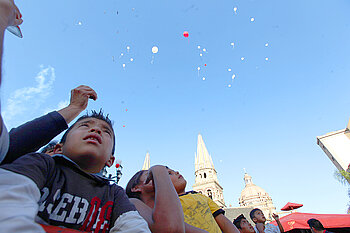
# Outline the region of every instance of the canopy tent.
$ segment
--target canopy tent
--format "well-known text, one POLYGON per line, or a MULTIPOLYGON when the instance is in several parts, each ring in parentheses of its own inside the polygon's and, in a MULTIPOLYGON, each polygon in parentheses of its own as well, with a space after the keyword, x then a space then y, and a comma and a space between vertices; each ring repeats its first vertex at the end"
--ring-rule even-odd
POLYGON ((289 202, 280 210, 285 211, 289 211, 297 209, 303 206, 303 204, 293 203, 289 202))
MULTIPOLYGON (((320 221, 326 229, 343 228, 350 228, 350 214, 323 214, 303 213, 292 213, 290 214, 280 218, 280 221, 285 231, 290 231, 296 229, 309 229, 309 227, 307 223, 307 220, 314 218, 320 221)), ((270 223, 277 226, 277 225, 276 221, 274 221, 270 223)))

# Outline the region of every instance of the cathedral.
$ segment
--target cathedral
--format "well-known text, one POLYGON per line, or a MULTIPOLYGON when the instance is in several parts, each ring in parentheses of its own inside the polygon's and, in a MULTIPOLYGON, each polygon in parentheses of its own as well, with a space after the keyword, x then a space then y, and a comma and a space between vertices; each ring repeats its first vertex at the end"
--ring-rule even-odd
MULTIPOLYGON (((245 188, 241 191, 241 195, 238 202, 239 207, 226 207, 223 194, 223 188, 219 183, 217 176, 217 172, 214 166, 211 155, 209 153, 205 145, 202 135, 198 133, 197 147, 197 151, 195 154, 195 182, 192 189, 209 197, 222 208, 226 211, 225 215, 231 220, 242 214, 251 222, 249 216, 250 211, 255 208, 258 208, 262 210, 268 222, 273 220, 271 214, 276 212, 276 209, 269 194, 263 189, 253 183, 252 178, 246 171, 244 175, 245 188)), ((150 156, 147 152, 142 170, 148 170, 150 166, 150 156)))

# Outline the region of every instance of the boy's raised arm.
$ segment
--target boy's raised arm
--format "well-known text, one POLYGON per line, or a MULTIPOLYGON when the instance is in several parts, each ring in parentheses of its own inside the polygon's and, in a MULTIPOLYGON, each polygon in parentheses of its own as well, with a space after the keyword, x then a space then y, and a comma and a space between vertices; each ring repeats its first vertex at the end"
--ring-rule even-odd
MULTIPOLYGON (((3 51, 4 33, 5 31, 8 26, 15 26, 19 25, 23 22, 21 18, 22 16, 18 9, 14 3, 13 0, 0 0, 0 83, 1 85, 2 77, 2 57, 3 51)), ((1 113, 0 113, 0 162, 2 161, 7 152, 9 145, 9 138, 7 132, 7 130, 4 124, 1 113)), ((0 107, 0 112, 1 112, 1 108, 0 107)))
POLYGON ((56 112, 55 111, 21 125, 19 127, 11 129, 9 133, 10 139, 10 145, 6 156, 2 164, 10 163, 25 154, 36 151, 41 147, 47 144, 55 137, 67 128, 69 123, 72 121, 87 107, 89 98, 96 100, 97 96, 96 92, 91 88, 87 86, 82 85, 71 90, 70 104, 66 107, 56 112))
POLYGON ((168 170, 163 166, 157 165, 150 168, 148 172, 148 176, 145 183, 153 182, 154 187, 155 191, 155 202, 154 207, 152 211, 152 218, 155 223, 158 223, 153 226, 157 231, 161 232, 162 229, 168 232, 184 232, 184 217, 182 207, 176 191, 169 177, 168 170))

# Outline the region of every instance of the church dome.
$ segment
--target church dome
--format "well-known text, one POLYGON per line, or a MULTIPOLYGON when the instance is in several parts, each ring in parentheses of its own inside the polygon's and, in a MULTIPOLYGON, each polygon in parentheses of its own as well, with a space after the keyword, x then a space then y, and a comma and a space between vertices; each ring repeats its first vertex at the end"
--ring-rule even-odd
POLYGON ((241 195, 239 201, 240 206, 259 206, 263 204, 263 205, 271 202, 272 205, 272 200, 267 192, 263 189, 252 182, 252 177, 248 174, 246 172, 244 177, 245 183, 245 188, 242 190, 241 195))

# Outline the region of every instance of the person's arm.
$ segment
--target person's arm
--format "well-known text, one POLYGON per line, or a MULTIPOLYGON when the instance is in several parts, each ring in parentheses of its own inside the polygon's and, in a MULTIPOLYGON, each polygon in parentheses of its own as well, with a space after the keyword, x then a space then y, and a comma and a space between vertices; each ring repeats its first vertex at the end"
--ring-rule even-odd
POLYGON ((72 90, 71 95, 70 104, 57 112, 55 111, 26 123, 16 128, 11 129, 9 133, 10 139, 10 145, 6 156, 2 164, 10 163, 25 154, 36 151, 43 146, 50 142, 55 137, 69 127, 67 125, 82 112, 87 106, 89 98, 96 100, 97 96, 96 92, 90 87, 82 85, 72 90))
POLYGON ((227 217, 222 214, 220 214, 215 217, 215 221, 216 221, 220 228, 223 233, 240 233, 238 229, 236 227, 227 217))
MULTIPOLYGON (((19 10, 14 3, 13 0, 0 0, 0 84, 1 86, 2 76, 2 57, 3 51, 4 33, 7 27, 10 26, 15 26, 20 25, 23 21, 21 18, 22 16, 19 10)), ((6 127, 5 127, 1 113, 1 106, 0 109, 0 137, 1 141, 0 144, 1 148, 0 149, 0 162, 3 160, 8 150, 9 144, 9 138, 6 127)))
MULTIPOLYGON (((152 218, 152 209, 140 200, 135 198, 131 198, 130 201, 133 203, 140 214, 146 221, 147 222, 153 233, 158 231, 153 231, 154 229, 152 230, 152 225, 154 225, 155 224, 152 218)), ((186 223, 185 224, 185 232, 188 233, 208 233, 207 231, 197 228, 186 223)))
POLYGON ((154 187, 155 191, 155 196, 154 207, 152 211, 152 218, 154 223, 151 229, 160 232, 184 232, 184 217, 182 207, 176 191, 170 179, 168 171, 166 167, 157 165, 150 168, 148 172, 148 176, 145 183, 153 182, 154 187))
POLYGON ((278 227, 281 233, 285 232, 284 231, 283 227, 281 223, 278 215, 273 213, 272 216, 275 220, 278 225, 278 227))

